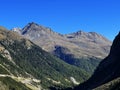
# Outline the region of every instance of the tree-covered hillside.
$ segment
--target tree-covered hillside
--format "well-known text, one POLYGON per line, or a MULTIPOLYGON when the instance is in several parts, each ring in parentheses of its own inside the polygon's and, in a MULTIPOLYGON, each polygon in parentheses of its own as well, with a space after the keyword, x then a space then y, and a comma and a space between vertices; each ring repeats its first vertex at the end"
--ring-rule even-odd
MULTIPOLYGON (((30 84, 36 86, 36 87, 40 86, 42 88, 51 88, 49 87, 61 88, 72 87, 82 82, 88 78, 90 76, 85 71, 74 66, 70 65, 59 59, 44 51, 41 48, 30 41, 21 37, 17 34, 13 32, 5 30, 4 28, 0 29, 0 68, 1 72, 0 74, 4 74, 10 76, 8 77, 13 77, 16 81, 21 81, 21 82, 26 84, 27 81, 26 80, 25 82, 26 78, 32 78, 28 80, 31 80, 30 84), (19 78, 25 79, 24 81, 22 81, 17 78, 17 80, 16 79, 16 77, 21 77, 19 78), (38 82, 33 79, 36 79, 40 82, 38 82), (35 82, 32 82, 33 81, 35 82)), ((28 82, 27 87, 29 84, 28 82)))

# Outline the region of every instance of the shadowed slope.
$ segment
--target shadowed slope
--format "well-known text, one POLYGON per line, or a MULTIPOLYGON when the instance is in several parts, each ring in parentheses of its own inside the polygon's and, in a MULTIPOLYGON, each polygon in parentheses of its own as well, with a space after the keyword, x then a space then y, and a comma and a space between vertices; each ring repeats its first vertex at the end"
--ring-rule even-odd
MULTIPOLYGON (((108 56, 109 57, 107 57, 100 63, 98 67, 95 71, 91 78, 89 80, 82 84, 80 84, 80 86, 75 88, 75 90, 90 90, 102 85, 111 81, 118 78, 119 76, 120 78, 120 69, 119 71, 120 65, 120 32, 116 37, 114 41, 113 40, 113 44, 111 48, 110 53, 108 56)), ((111 90, 113 89, 108 89, 111 90)))

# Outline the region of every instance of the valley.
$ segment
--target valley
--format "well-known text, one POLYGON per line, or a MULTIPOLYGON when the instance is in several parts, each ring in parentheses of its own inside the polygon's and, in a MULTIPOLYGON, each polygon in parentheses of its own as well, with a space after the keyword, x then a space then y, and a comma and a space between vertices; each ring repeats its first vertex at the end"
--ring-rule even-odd
MULTIPOLYGON (((46 89, 51 90, 67 89, 68 90, 72 89, 79 90, 79 89, 83 90, 87 90, 89 86, 89 85, 88 84, 86 88, 83 88, 84 83, 91 81, 91 78, 95 76, 94 75, 97 70, 100 67, 101 63, 105 61, 105 60, 102 61, 103 58, 108 55, 111 44, 111 42, 102 36, 94 32, 89 32, 77 31, 79 32, 64 35, 57 33, 53 31, 48 28, 44 27, 32 22, 25 26, 23 29, 15 28, 10 31, 4 28, 5 27, 0 27, 0 72, 1 70, 0 76, 0 80, 6 90, 12 88, 16 90, 19 86, 20 85, 21 85, 28 90, 42 90, 46 89), (15 87, 8 83, 8 86, 6 86, 6 78, 9 78, 11 83, 11 81, 15 83, 16 82, 18 83, 18 87, 15 87), (97 68, 95 71, 96 66, 97 68)), ((105 87, 103 86, 97 87, 96 85, 95 90, 100 90, 98 89, 105 87)), ((93 84, 89 87, 91 87, 96 84, 93 84)), ((109 86, 110 85, 106 84, 105 85, 109 87, 109 86)), ((103 64, 101 67, 104 66, 103 64)))

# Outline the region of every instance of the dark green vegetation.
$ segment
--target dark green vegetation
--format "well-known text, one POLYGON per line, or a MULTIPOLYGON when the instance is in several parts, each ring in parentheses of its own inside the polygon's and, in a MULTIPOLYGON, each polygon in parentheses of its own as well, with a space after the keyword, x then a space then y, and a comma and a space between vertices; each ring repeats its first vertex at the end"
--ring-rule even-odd
POLYGON ((91 90, 95 88, 97 89, 95 90, 120 90, 120 78, 119 80, 120 74, 120 32, 116 37, 111 48, 110 53, 99 65, 97 69, 95 71, 91 78, 86 81, 86 82, 75 88, 77 90, 91 90), (105 87, 107 84, 107 88, 105 87))
POLYGON ((0 77, 0 90, 32 90, 30 89, 23 84, 19 82, 17 82, 11 78, 9 77, 0 77))
MULTIPOLYGON (((15 41, 14 44, 10 45, 8 45, 10 46, 5 48, 10 51, 12 58, 13 56, 13 59, 18 66, 23 70, 37 78, 41 80, 41 83, 45 86, 49 85, 52 80, 58 81, 59 83, 59 81, 65 86, 69 86, 73 83, 68 83, 68 82, 64 80, 66 79, 70 80, 70 76, 71 77, 77 78, 75 79, 82 82, 83 80, 84 82, 84 80, 87 76, 87 75, 84 71, 77 68, 78 67, 71 66, 67 64, 66 64, 58 59, 59 58, 56 58, 49 54, 45 52, 40 48, 37 46, 33 44, 30 48, 31 49, 27 49, 26 44, 26 40, 22 40, 21 42, 15 41), (51 78, 52 79, 51 81, 47 80, 47 78, 51 78), (14 53, 13 51, 14 49, 14 53), (46 84, 47 83, 49 84, 46 84)), ((6 44, 5 46, 7 46, 6 44)))
MULTIPOLYGON (((75 83, 69 78, 73 77, 76 81, 80 83, 88 79, 89 75, 89 74, 85 72, 85 71, 74 66, 70 65, 59 59, 44 51, 41 48, 30 41, 23 38, 17 35, 16 33, 2 29, 0 29, 0 67, 1 72, 0 74, 7 74, 16 76, 27 77, 34 77, 40 80, 41 81, 40 84, 42 87, 43 88, 50 88, 48 87, 55 88, 53 87, 61 89, 64 88, 71 87, 75 86, 75 83)), ((22 90, 20 89, 14 89, 17 90, 22 90)), ((20 88, 19 87, 15 87, 18 88, 20 88)), ((25 89, 21 89, 24 90, 26 90, 25 89)), ((8 81, 9 83, 9 78, 8 81)), ((10 82, 12 82, 11 80, 10 82)), ((11 88, 11 85, 10 86, 11 88)), ((22 85, 21 87, 22 88, 22 85)))
POLYGON ((21 74, 25 76, 23 77, 28 76, 23 69, 17 66, 10 61, 6 58, 4 58, 4 57, 0 55, 0 65, 1 63, 0 69, 0 71, 1 69, 0 74, 7 74, 8 75, 12 74, 16 76, 20 76, 18 75, 21 74))
POLYGON ((85 57, 77 58, 72 54, 67 54, 65 53, 70 51, 67 49, 67 48, 59 46, 56 46, 53 54, 66 62, 72 65, 74 65, 78 67, 83 69, 85 71, 90 73, 88 74, 92 74, 98 65, 101 60, 101 59, 94 57, 85 57))

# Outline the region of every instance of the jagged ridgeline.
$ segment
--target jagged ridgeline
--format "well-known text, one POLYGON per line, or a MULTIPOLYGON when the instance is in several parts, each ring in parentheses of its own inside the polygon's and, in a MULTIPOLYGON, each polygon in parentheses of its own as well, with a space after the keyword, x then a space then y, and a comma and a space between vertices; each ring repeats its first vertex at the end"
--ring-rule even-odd
POLYGON ((73 33, 64 35, 53 31, 52 29, 32 22, 33 23, 28 23, 24 28, 20 29, 21 28, 17 28, 11 29, 14 31, 19 33, 20 35, 25 37, 25 38, 29 39, 35 43, 43 49, 48 52, 56 56, 62 60, 70 64, 78 67, 83 69, 91 74, 93 74, 92 73, 102 59, 103 59, 108 55, 111 44, 111 42, 107 39, 101 35, 94 32, 88 32, 80 31, 73 33))
POLYGON ((29 40, 25 39, 17 34, 17 33, 10 31, 9 31, 2 27, 0 27, 0 89, 5 90, 29 90, 48 89, 53 89, 51 88, 61 89, 69 87, 72 87, 88 79, 89 75, 83 70, 79 68, 68 64, 61 60, 46 52, 29 40))

